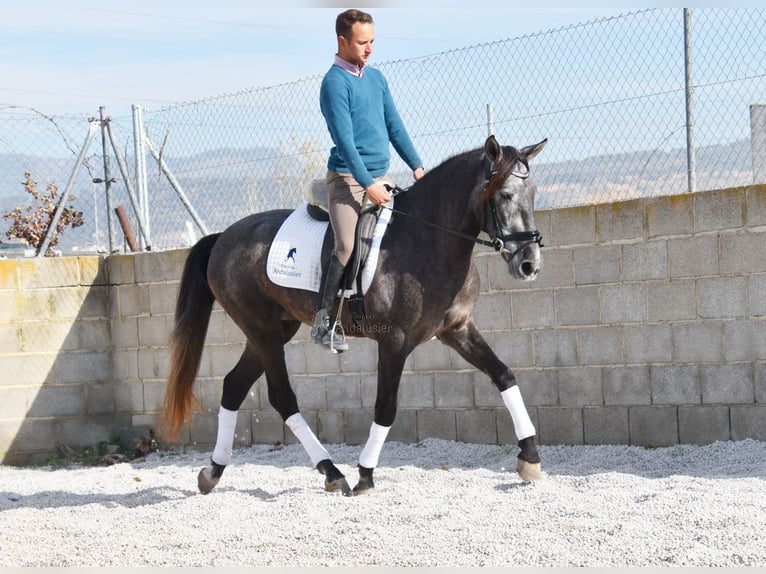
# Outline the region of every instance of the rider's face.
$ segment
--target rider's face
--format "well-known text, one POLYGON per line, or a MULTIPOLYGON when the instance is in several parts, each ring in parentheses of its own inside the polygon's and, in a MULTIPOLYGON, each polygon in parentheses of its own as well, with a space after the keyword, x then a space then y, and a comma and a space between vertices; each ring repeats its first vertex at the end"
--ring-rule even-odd
POLYGON ((374 24, 370 23, 355 22, 352 27, 350 38, 339 36, 339 56, 345 60, 360 67, 367 62, 372 53, 375 36, 374 24))

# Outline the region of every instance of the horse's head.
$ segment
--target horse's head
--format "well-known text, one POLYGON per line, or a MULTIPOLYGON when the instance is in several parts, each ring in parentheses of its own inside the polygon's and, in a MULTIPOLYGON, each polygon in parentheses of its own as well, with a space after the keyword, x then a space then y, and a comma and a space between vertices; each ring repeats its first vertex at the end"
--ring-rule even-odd
POLYGON ((529 179, 529 163, 545 146, 547 139, 519 150, 511 146, 501 147, 493 135, 486 140, 484 148, 485 186, 482 198, 483 210, 483 229, 491 238, 495 247, 508 263, 509 271, 514 278, 531 281, 535 279, 542 267, 541 246, 541 236, 535 225, 534 208, 536 187, 529 179))

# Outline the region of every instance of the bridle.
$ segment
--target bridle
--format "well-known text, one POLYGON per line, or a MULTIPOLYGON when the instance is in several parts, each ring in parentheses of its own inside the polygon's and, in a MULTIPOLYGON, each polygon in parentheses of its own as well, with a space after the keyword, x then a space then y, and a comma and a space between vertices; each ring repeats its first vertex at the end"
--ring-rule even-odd
MULTIPOLYGON (((521 251, 531 244, 536 243, 543 248, 542 236, 538 230, 504 233, 500 216, 495 199, 495 192, 509 176, 513 176, 526 180, 529 176, 528 164, 520 159, 524 167, 524 171, 512 169, 505 175, 498 170, 493 161, 486 161, 485 166, 485 176, 482 194, 485 199, 484 204, 484 214, 485 228, 491 220, 493 232, 488 229, 483 230, 490 236, 491 240, 486 240, 439 225, 398 209, 385 206, 380 206, 395 213, 415 219, 425 225, 494 249, 510 261, 521 251), (506 242, 517 242, 521 245, 512 252, 505 247, 506 242)), ((386 185, 393 197, 405 192, 410 188, 386 185)))

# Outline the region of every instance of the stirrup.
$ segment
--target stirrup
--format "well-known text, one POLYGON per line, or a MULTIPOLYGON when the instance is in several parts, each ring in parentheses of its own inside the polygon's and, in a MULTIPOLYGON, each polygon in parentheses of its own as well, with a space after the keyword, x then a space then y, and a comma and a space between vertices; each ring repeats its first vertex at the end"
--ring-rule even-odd
MULTIPOLYGON (((327 346, 328 346, 331 353, 337 354, 348 350, 349 346, 345 338, 345 333, 339 320, 336 319, 331 328, 327 329, 326 335, 328 342, 327 346)), ((323 337, 323 345, 324 341, 325 337, 323 337)))

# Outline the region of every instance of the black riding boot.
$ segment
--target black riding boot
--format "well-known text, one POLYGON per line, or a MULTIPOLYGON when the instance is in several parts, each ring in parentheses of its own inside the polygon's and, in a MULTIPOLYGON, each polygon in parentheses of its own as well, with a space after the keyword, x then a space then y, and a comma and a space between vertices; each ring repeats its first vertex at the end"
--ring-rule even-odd
MULTIPOLYGON (((311 331, 311 337, 313 341, 326 347, 329 349, 331 344, 330 320, 329 313, 332 309, 340 287, 344 272, 344 266, 333 253, 324 275, 321 296, 320 308, 317 312, 314 319, 314 324, 311 331)), ((348 345, 344 339, 336 337, 332 341, 332 348, 338 352, 342 352, 348 349, 348 345)))

